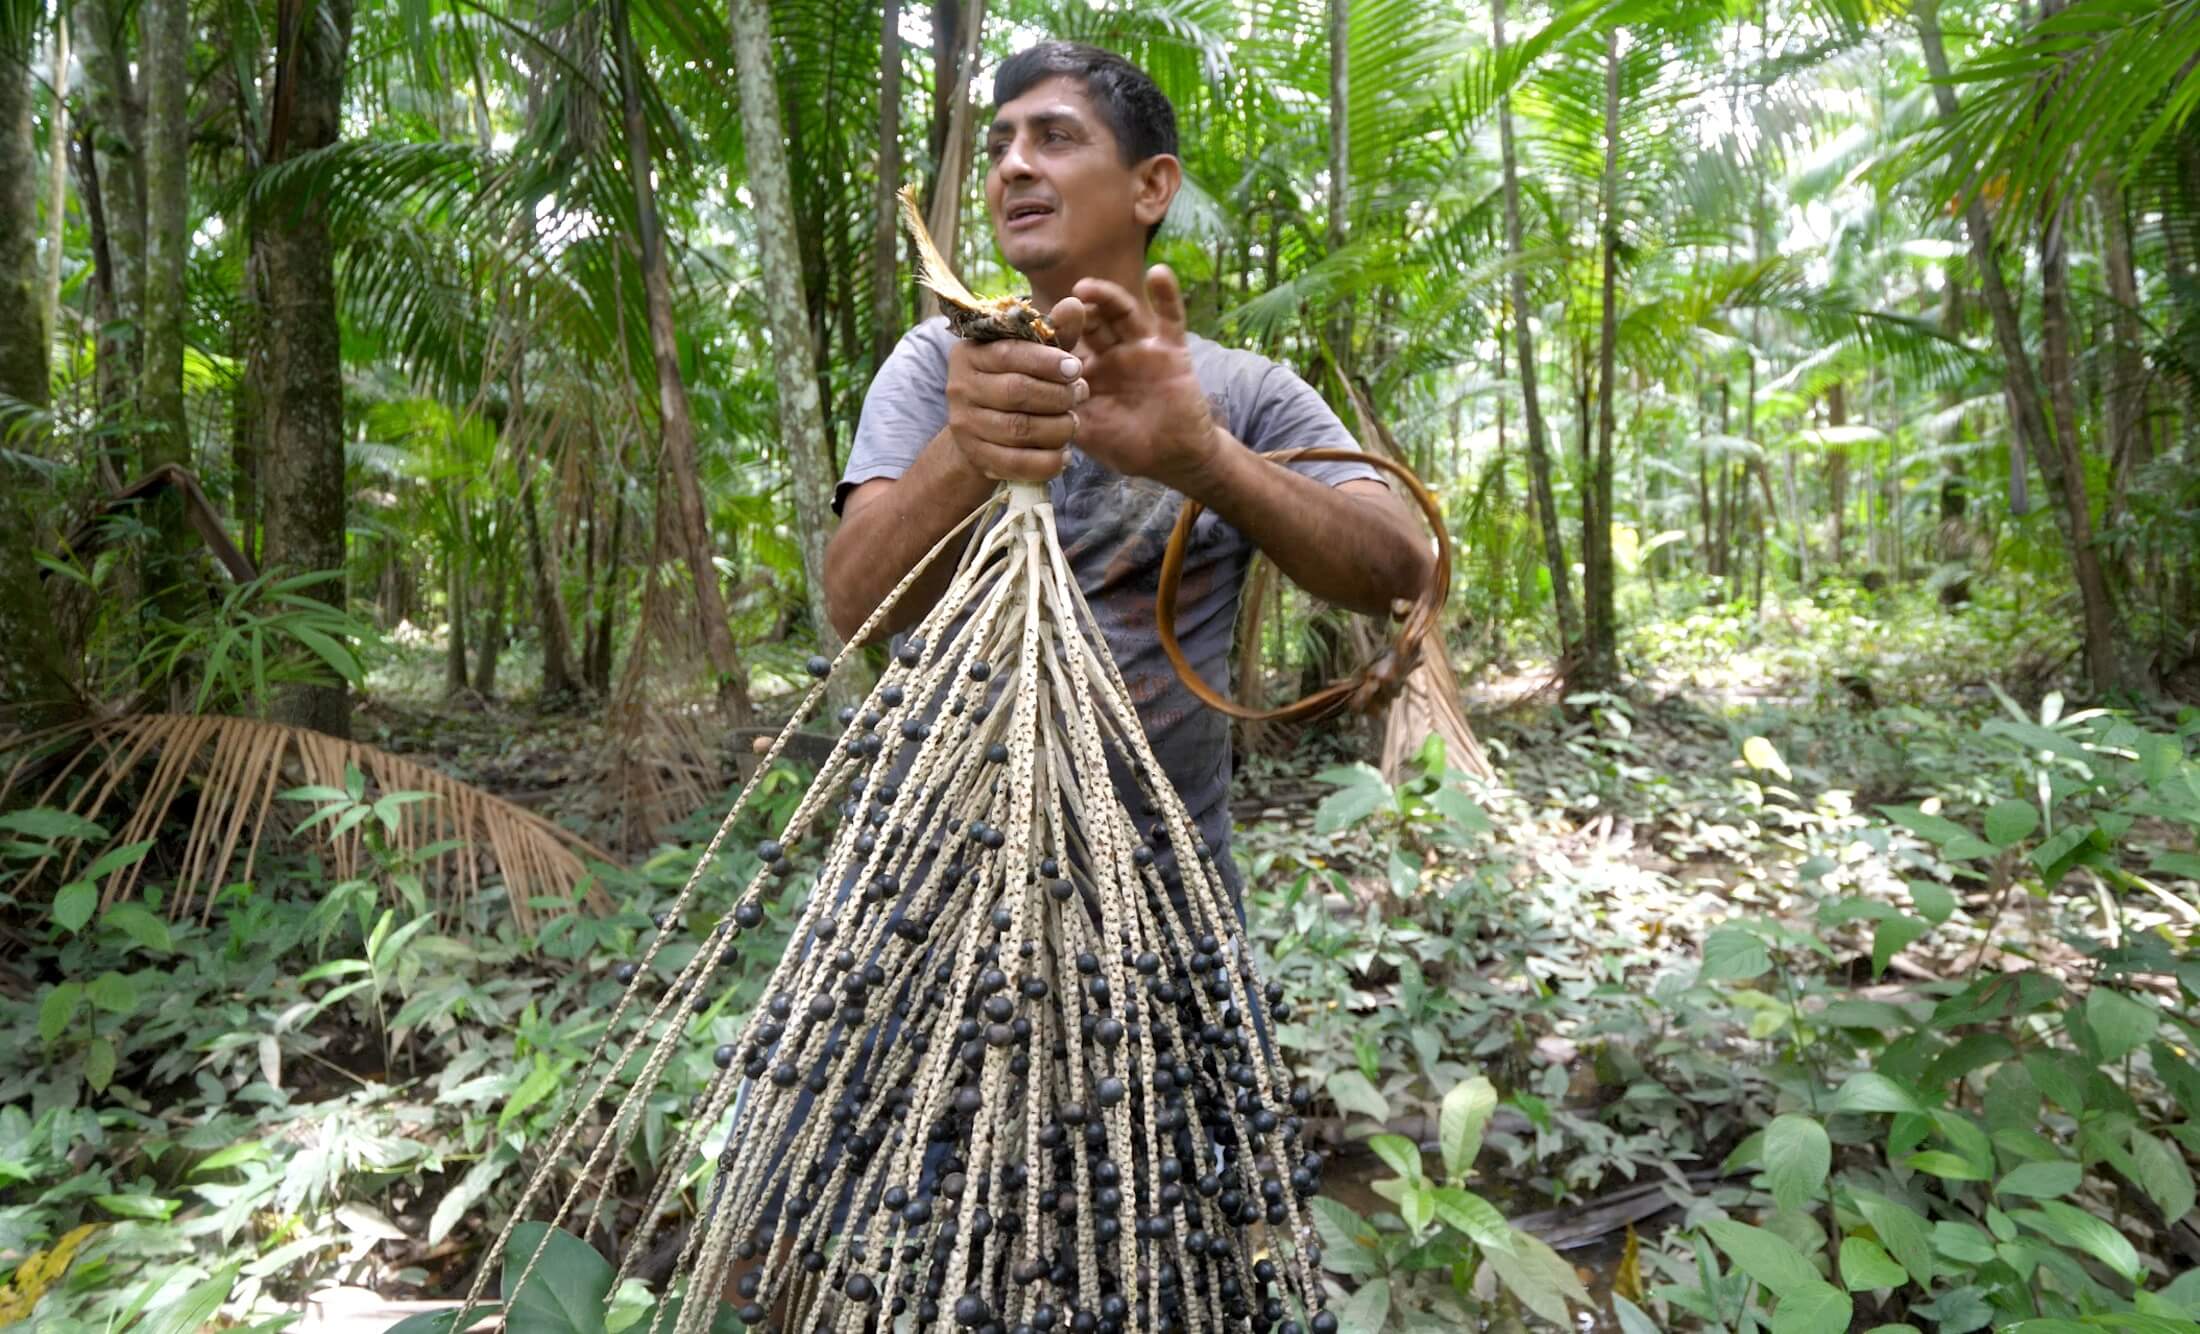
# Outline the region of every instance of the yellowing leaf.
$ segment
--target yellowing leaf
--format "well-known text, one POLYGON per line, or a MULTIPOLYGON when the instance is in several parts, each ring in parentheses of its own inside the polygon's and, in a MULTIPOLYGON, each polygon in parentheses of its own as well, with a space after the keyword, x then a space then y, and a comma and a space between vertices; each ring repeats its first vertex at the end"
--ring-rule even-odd
POLYGON ((1783 781, 1792 781, 1792 775, 1782 756, 1769 740, 1761 736, 1751 736, 1743 743, 1742 758, 1753 769, 1772 772, 1783 781))

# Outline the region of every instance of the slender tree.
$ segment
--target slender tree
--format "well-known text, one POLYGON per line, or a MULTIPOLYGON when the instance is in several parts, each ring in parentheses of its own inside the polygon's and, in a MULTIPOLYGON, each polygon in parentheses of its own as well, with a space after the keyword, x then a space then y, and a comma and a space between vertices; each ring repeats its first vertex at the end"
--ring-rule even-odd
POLYGON ((1611 536, 1618 306, 1617 283, 1619 241, 1620 31, 1615 24, 1605 34, 1604 153, 1600 190, 1601 299, 1596 374, 1596 443, 1584 494, 1584 541, 1585 634, 1579 676, 1582 685, 1609 690, 1618 681, 1614 573, 1611 536))
MULTIPOLYGON (((1507 94, 1499 102, 1498 117, 1504 209, 1504 232, 1510 272, 1509 285, 1513 335, 1516 343, 1530 479, 1556 610, 1561 659, 1572 659, 1580 642, 1580 630, 1552 480, 1548 437, 1539 394, 1534 324, 1528 293, 1511 95, 1507 94)), ((1505 0, 1492 0, 1493 51, 1501 58, 1505 49, 1505 0)))
POLYGON ((812 624, 828 657, 840 647, 825 605, 824 556, 833 521, 830 444, 825 425, 807 315, 810 308, 797 253, 792 191, 770 51, 770 20, 763 0, 732 0, 731 25, 741 97, 749 189, 756 206, 767 319, 777 383, 780 445, 793 474, 798 538, 807 582, 812 624))
POLYGON ((737 724, 746 725, 753 717, 745 670, 732 640, 725 601, 720 590, 699 478, 696 434, 687 391, 678 360, 668 260, 658 212, 636 50, 626 0, 614 0, 609 10, 616 46, 628 174, 635 201, 636 234, 646 297, 648 330, 657 379, 662 444, 659 477, 657 548, 660 558, 676 554, 688 564, 698 627, 720 704, 737 724))
MULTIPOLYGON (((314 595, 339 607, 345 604, 346 504, 343 375, 332 245, 326 201, 303 178, 295 177, 266 200, 254 221, 252 242, 264 276, 266 305, 260 316, 266 380, 257 396, 264 420, 263 513, 265 566, 290 573, 337 571, 337 579, 314 587, 314 595)), ((338 142, 352 18, 352 0, 281 0, 277 10, 276 78, 265 160, 276 165, 338 142)), ((287 685, 278 692, 273 711, 277 720, 348 738, 351 714, 348 689, 340 683, 287 685)))
POLYGON ((895 198, 901 183, 900 112, 902 60, 899 0, 884 0, 881 9, 881 53, 878 122, 879 156, 872 202, 874 213, 872 269, 873 370, 888 357, 900 334, 901 312, 898 260, 900 233, 895 198))

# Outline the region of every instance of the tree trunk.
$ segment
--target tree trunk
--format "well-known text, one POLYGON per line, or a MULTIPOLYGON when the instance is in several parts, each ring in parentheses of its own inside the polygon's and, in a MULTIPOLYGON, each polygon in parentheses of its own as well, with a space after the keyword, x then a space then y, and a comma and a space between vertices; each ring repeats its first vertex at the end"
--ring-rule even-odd
POLYGON ((447 618, 448 623, 445 668, 445 691, 447 696, 456 696, 468 688, 468 653, 465 630, 468 614, 466 591, 465 564, 462 551, 455 547, 447 553, 446 566, 447 618))
MULTIPOLYGON (((1983 199, 1976 189, 1966 189, 1964 217, 1970 247, 1999 350, 2005 362, 2006 386, 2018 437, 2035 446, 2046 480, 2060 501, 2059 522, 2077 581, 2082 613, 2084 658, 2088 680, 2094 690, 2109 690, 2123 683, 2123 672, 2117 648, 2117 617, 2102 563, 2094 547, 2089 499, 2074 433, 2059 433, 2048 412, 2026 345, 2016 306, 2003 280, 1995 240, 1983 199)), ((1954 125, 1959 114, 1937 16, 1937 0, 1922 0, 1917 13, 1922 49, 1937 107, 1944 121, 1954 125)))
POLYGON ((52 42, 53 104, 49 127, 50 150, 47 225, 46 283, 42 303, 49 344, 57 332, 59 292, 65 237, 69 127, 67 96, 70 49, 68 15, 65 7, 57 14, 52 42))
MULTIPOLYGON (((74 718, 79 708, 37 563, 41 516, 52 511, 52 498, 44 479, 19 461, 23 455, 43 452, 36 443, 15 442, 12 449, 0 450, 0 522, 7 525, 7 540, 0 542, 0 731, 35 729, 74 718)), ((0 392, 40 410, 47 404, 50 389, 45 328, 39 297, 42 279, 35 242, 37 234, 36 168, 31 116, 31 85, 27 74, 29 33, 21 51, 0 44, 0 392)), ((0 416, 0 439, 12 424, 0 416)))
POLYGON ((2112 339, 2108 359, 2107 382, 2103 396, 2104 421, 2112 465, 2112 507, 2119 514, 2125 509, 2128 483, 2132 472, 2150 459, 2144 420, 2145 368, 2141 351, 2142 331, 2130 225, 2122 192, 2112 175, 2104 172, 2095 183, 2095 196, 2104 238, 2104 263, 2112 339))
POLYGON ((802 283, 793 214, 792 185, 781 130, 780 107, 770 48, 770 22, 764 0, 732 0, 732 35, 740 85, 749 185, 757 210, 760 257, 777 382, 781 447, 792 466, 796 515, 812 622, 823 653, 832 658, 842 646, 825 609, 824 549, 833 526, 831 461, 806 313, 810 308, 802 283))
MULTIPOLYGON (((1347 244, 1350 202, 1349 52, 1350 0, 1328 0, 1327 12, 1329 125, 1326 245, 1328 252, 1334 254, 1347 244)), ((1340 384, 1347 382, 1353 370, 1353 309, 1349 296, 1338 299, 1324 339, 1340 384)))
MULTIPOLYGON (((1504 200, 1505 237, 1510 266, 1510 293, 1531 485, 1556 607, 1560 660, 1571 660, 1581 640, 1551 475, 1550 451, 1538 391, 1535 337, 1528 296, 1510 96, 1500 101, 1499 124, 1504 200)), ((1505 48, 1504 0, 1492 0, 1494 51, 1501 56, 1505 48)))
POLYGON ((651 161, 634 46, 625 0, 613 0, 610 18, 615 26, 628 171, 636 202, 636 229, 658 388, 662 449, 657 527, 659 556, 680 554, 689 566, 699 630, 720 706, 737 726, 747 726, 754 720, 746 673, 735 649, 712 551, 698 472, 698 450, 689 403, 678 360, 667 257, 655 203, 651 161))
POLYGON ((1618 683, 1614 574, 1611 541, 1612 485, 1612 454, 1615 417, 1617 307, 1619 88, 1620 79, 1619 30, 1615 25, 1606 34, 1605 125, 1600 217, 1602 252, 1601 308, 1597 376, 1597 444, 1585 498, 1593 500, 1594 521, 1584 535, 1586 628, 1580 683, 1592 689, 1610 689, 1618 683))
POLYGON ((591 691, 599 697, 609 697, 619 579, 621 571, 626 513, 625 487, 623 472, 611 496, 612 517, 609 536, 606 544, 605 571, 600 590, 592 589, 591 594, 596 600, 596 610, 589 643, 585 652, 584 677, 591 691))
POLYGON ((878 120, 880 149, 874 205, 872 309, 873 370, 884 363, 901 334, 901 311, 898 260, 900 230, 895 199, 901 176, 900 118, 902 51, 899 0, 883 0, 881 30, 881 76, 878 120))
POLYGON ((534 592, 542 655, 541 702, 546 706, 568 698, 576 692, 572 665, 570 634, 553 564, 542 540, 537 509, 535 467, 528 460, 520 465, 527 470, 520 497, 531 583, 534 592))
POLYGON ((500 659, 508 639, 507 612, 510 579, 505 556, 504 514, 497 515, 495 546, 489 554, 487 598, 481 638, 476 651, 472 685, 473 692, 485 701, 494 698, 500 659))
MULTIPOLYGON (((323 202, 310 192, 291 188, 266 201, 255 221, 252 240, 266 279, 267 307, 262 316, 267 382, 259 397, 267 432, 262 468, 265 569, 293 573, 344 570, 346 521, 342 364, 330 235, 323 202)), ((277 84, 272 101, 267 162, 278 162, 337 143, 352 15, 352 0, 283 0, 278 9, 277 84)), ((274 720, 348 738, 351 702, 344 683, 330 685, 291 685, 277 692, 274 720)), ((347 601, 342 577, 313 587, 312 595, 340 609, 347 601)))
POLYGON ((101 326, 96 376, 102 410, 117 411, 136 390, 141 378, 139 335, 145 279, 145 181, 142 169, 142 115, 130 71, 125 24, 114 0, 83 0, 79 7, 89 119, 86 129, 102 201, 105 245, 96 252, 109 262, 108 287, 114 309, 101 326))
MULTIPOLYGON (((147 204, 144 239, 146 253, 140 379, 135 400, 140 424, 138 471, 144 474, 169 463, 189 468, 193 465, 183 391, 184 332, 186 317, 185 262, 189 239, 187 84, 191 37, 188 0, 146 0, 140 12, 140 68, 145 99, 144 168, 147 204)), ((149 508, 157 536, 146 554, 147 584, 171 619, 183 620, 192 604, 187 595, 193 542, 180 493, 170 489, 149 508)))

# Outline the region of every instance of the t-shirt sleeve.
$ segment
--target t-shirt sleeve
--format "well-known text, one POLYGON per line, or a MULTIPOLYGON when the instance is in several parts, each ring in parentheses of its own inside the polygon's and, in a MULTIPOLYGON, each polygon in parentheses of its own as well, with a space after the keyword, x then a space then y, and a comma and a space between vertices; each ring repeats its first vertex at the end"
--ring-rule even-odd
POLYGON ((899 478, 914 462, 924 447, 946 424, 945 380, 950 339, 943 321, 929 321, 908 330, 879 369, 866 393, 845 470, 835 488, 832 505, 839 514, 848 494, 861 482, 899 478))
MULTIPOLYGON (((1317 392, 1289 368, 1271 363, 1258 381, 1246 422, 1245 444, 1259 453, 1302 447, 1341 448, 1359 452, 1358 441, 1317 392)), ((1380 479, 1381 473, 1366 463, 1341 461, 1311 461, 1287 465, 1302 473, 1333 486, 1359 478, 1380 479)))

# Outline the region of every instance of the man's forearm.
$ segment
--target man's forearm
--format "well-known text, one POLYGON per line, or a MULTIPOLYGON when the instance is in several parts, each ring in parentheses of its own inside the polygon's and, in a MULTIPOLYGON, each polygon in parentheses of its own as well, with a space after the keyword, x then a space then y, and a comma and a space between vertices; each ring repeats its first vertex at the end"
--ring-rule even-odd
MULTIPOLYGON (((835 627, 843 636, 851 635, 927 552, 993 493, 996 483, 968 466, 944 430, 933 438, 902 476, 867 496, 861 488, 848 498, 846 514, 829 547, 826 562, 827 600, 835 627)), ((884 628, 891 632, 913 624, 934 606, 952 578, 955 562, 944 557, 926 571, 885 619, 884 628)))
POLYGON ((1246 536, 1295 584, 1322 600, 1372 615, 1386 616, 1395 600, 1416 598, 1425 586, 1433 556, 1396 498, 1380 494, 1354 494, 1268 461, 1218 428, 1218 448, 1186 492, 1246 536))

